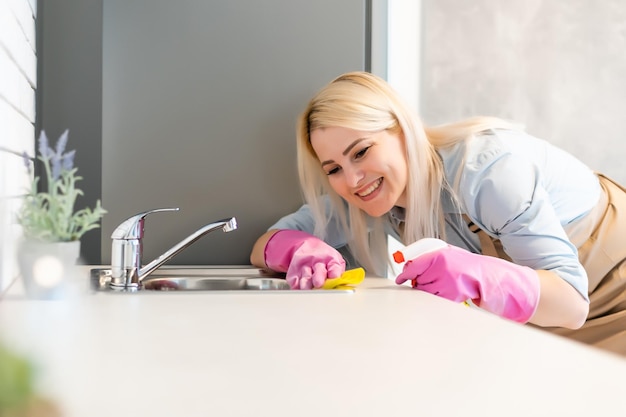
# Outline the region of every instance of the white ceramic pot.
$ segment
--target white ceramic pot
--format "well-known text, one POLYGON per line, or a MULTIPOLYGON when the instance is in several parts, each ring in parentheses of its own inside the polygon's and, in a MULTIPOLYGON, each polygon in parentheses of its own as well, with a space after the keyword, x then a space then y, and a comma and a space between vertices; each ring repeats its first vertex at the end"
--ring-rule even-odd
POLYGON ((73 274, 80 255, 80 241, 46 243, 32 240, 23 240, 19 247, 17 257, 22 279, 27 296, 31 298, 52 299, 62 297, 66 283, 73 274))

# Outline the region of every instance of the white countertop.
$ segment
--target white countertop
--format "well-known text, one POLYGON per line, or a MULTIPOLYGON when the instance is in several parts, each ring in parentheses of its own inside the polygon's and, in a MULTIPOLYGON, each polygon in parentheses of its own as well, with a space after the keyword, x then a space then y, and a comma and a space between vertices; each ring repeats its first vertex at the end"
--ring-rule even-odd
POLYGON ((626 360, 618 357, 418 291, 378 278, 367 278, 355 293, 257 292, 116 294, 88 292, 88 266, 84 268, 65 300, 25 300, 18 281, 0 301, 0 338, 38 363, 41 390, 56 399, 68 417, 185 416, 557 416, 626 415, 626 403, 623 399, 626 360))

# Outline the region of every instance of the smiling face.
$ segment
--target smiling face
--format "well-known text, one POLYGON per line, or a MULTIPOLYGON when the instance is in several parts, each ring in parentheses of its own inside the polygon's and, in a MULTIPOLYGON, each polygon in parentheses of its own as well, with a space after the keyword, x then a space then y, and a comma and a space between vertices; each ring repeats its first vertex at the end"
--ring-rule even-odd
POLYGON ((388 130, 372 133, 340 127, 328 127, 314 130, 310 133, 310 141, 333 190, 349 203, 361 209, 373 217, 379 217, 386 213, 395 205, 405 207, 408 170, 403 140, 402 136, 388 130))

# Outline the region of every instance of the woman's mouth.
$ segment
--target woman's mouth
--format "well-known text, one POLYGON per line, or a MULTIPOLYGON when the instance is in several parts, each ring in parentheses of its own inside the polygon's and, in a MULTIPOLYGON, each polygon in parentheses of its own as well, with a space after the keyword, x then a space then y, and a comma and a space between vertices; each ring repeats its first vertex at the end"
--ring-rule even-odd
POLYGON ((383 178, 381 177, 375 181, 370 185, 364 189, 360 191, 356 192, 356 193, 360 198, 365 199, 370 199, 374 197, 375 195, 374 193, 378 190, 383 180, 383 178))

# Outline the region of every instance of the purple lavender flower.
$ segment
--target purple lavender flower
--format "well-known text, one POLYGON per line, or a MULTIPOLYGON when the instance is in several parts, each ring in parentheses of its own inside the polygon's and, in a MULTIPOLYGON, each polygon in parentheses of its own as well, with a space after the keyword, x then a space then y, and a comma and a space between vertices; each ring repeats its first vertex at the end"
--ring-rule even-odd
POLYGON ((52 149, 50 148, 47 136, 43 130, 42 130, 39 137, 39 152, 43 158, 48 158, 54 153, 52 149))
POLYGON ((72 170, 75 151, 70 152, 64 155, 63 153, 65 150, 67 143, 69 130, 66 130, 59 138, 56 144, 56 149, 51 149, 47 136, 42 129, 39 139, 39 151, 41 155, 41 160, 46 162, 50 168, 51 180, 56 181, 64 170, 72 170))
POLYGON ((58 157, 62 157, 63 154, 65 150, 68 139, 68 137, 69 129, 66 129, 59 138, 56 144, 56 153, 58 157))
POLYGON ((74 157, 77 150, 73 150, 63 155, 62 162, 62 169, 66 171, 68 171, 72 170, 74 161, 74 157))

